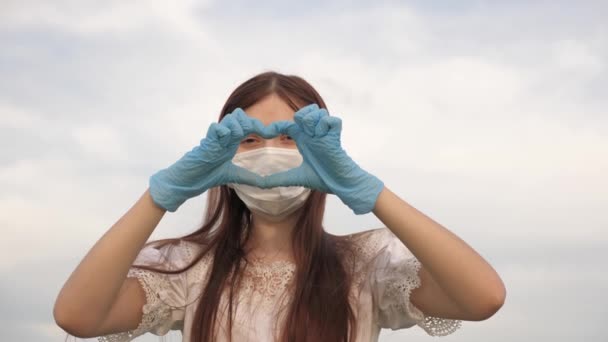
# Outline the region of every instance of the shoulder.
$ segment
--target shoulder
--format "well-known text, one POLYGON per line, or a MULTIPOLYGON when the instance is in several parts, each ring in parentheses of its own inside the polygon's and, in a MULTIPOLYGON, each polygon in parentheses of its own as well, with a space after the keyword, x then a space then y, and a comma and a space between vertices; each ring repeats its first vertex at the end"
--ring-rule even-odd
POLYGON ((386 227, 381 227, 350 234, 343 237, 348 241, 349 241, 357 258, 358 258, 362 261, 370 261, 381 252, 384 247, 394 238, 394 234, 386 227))
POLYGON ((355 275, 355 279, 361 280, 364 275, 370 273, 377 263, 378 260, 396 238, 392 232, 387 227, 380 227, 342 236, 341 238, 347 245, 343 256, 345 264, 355 275))
MULTIPOLYGON (((182 239, 168 242, 158 241, 150 242, 143 248, 136 259, 136 263, 142 263, 148 265, 162 265, 169 268, 171 270, 181 269, 186 267, 196 260, 201 253, 204 252, 204 245, 199 243, 182 239)), ((211 253, 208 253, 199 260, 198 264, 204 264, 206 257, 211 253)))
POLYGON ((386 227, 378 227, 343 236, 348 239, 352 239, 354 241, 372 240, 376 239, 385 238, 391 234, 394 234, 386 227))
POLYGON ((179 279, 186 292, 185 296, 189 302, 196 300, 199 296, 202 289, 201 283, 206 283, 209 275, 210 265, 212 265, 212 253, 201 254, 205 252, 207 246, 197 242, 181 239, 173 243, 163 244, 155 244, 149 248, 156 249, 161 256, 162 254, 163 266, 173 270, 182 270, 174 275, 168 274, 164 276, 168 279, 179 279))

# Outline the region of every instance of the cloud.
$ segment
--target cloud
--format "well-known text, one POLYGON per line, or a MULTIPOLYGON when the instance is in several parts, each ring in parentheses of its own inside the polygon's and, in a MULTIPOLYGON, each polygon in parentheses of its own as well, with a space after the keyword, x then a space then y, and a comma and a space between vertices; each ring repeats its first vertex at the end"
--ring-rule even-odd
POLYGON ((194 19, 193 13, 207 6, 209 2, 185 0, 173 1, 169 3, 162 1, 122 1, 84 2, 69 0, 55 1, 51 3, 32 0, 26 1, 9 1, 4 4, 0 17, 1 27, 11 30, 30 28, 44 29, 48 28, 76 34, 116 34, 135 31, 147 30, 159 24, 164 29, 170 28, 180 32, 191 33, 197 31, 197 25, 194 19))
MULTIPOLYGON (((477 340, 496 338, 496 331, 529 321, 547 325, 535 312, 545 307, 549 316, 555 309, 554 300, 535 296, 534 306, 525 303, 525 289, 539 296, 549 280, 582 289, 588 280, 605 285, 605 278, 592 278, 593 256, 602 256, 602 247, 608 239, 604 209, 608 187, 606 179, 608 144, 606 105, 608 43, 602 3, 577 7, 565 2, 460 3, 456 5, 422 2, 401 3, 326 2, 289 8, 281 2, 235 3, 180 1, 37 2, 32 0, 3 2, 0 9, 0 183, 0 222, 5 234, 0 246, 5 256, 0 263, 3 279, 13 279, 16 267, 44 268, 52 260, 64 268, 54 278, 55 289, 31 300, 47 302, 87 250, 142 194, 152 173, 171 164, 199 142, 233 88, 249 77, 268 69, 301 75, 319 90, 333 114, 344 119, 343 144, 351 157, 413 205, 439 221, 493 261, 514 292, 513 305, 498 321, 476 326, 477 340)), ((188 201, 178 212, 165 217, 151 238, 180 236, 194 230, 201 218, 205 195, 188 201)), ((330 232, 344 234, 382 225, 373 215, 356 216, 335 197, 330 195, 325 224, 330 232)), ((23 325, 46 337, 44 311, 23 325)), ((35 290, 33 274, 23 292, 12 292, 17 298, 35 290)), ((566 301, 570 311, 581 312, 575 301, 566 301)), ((519 332, 511 331, 501 338, 512 341, 519 332)), ((543 336, 541 331, 530 328, 530 336, 543 336)), ((601 289, 592 288, 588 293, 601 296, 601 289)))

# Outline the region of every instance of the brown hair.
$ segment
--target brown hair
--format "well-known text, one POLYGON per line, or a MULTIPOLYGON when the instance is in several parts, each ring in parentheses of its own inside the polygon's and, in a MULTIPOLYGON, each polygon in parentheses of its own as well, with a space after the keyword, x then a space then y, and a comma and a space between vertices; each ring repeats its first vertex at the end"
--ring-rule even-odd
MULTIPOLYGON (((296 267, 295 275, 289 291, 293 291, 284 323, 280 330, 279 342, 317 342, 321 341, 342 342, 355 341, 357 331, 355 313, 349 301, 352 275, 344 261, 344 254, 353 252, 347 241, 338 236, 327 233, 322 225, 326 197, 325 193, 313 190, 301 211, 293 231, 292 242, 296 267)), ((242 272, 242 264, 247 265, 248 261, 243 248, 249 238, 251 219, 249 210, 232 189, 224 185, 209 190, 205 218, 202 227, 192 233, 179 238, 157 240, 145 244, 160 243, 157 248, 168 244, 175 245, 181 240, 193 242, 203 247, 201 253, 188 265, 180 270, 160 270, 147 266, 132 265, 140 268, 168 274, 175 274, 190 269, 207 253, 213 253, 213 260, 207 282, 202 289, 200 301, 194 315, 191 333, 192 342, 209 342, 215 339, 217 311, 223 290, 229 288, 228 314, 228 331, 232 331, 234 291, 239 288, 242 272)), ((311 103, 316 103, 322 108, 327 108, 321 96, 307 81, 297 76, 268 71, 254 76, 237 87, 230 95, 221 111, 218 121, 238 107, 245 109, 271 94, 276 94, 295 111, 311 103)))

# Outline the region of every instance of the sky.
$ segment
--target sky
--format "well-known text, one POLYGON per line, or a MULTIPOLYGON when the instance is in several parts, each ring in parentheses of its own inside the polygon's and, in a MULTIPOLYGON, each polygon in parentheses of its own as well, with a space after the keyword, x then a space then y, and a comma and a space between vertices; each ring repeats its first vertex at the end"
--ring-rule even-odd
MULTIPOLYGON (((464 323, 458 332, 440 338, 444 341, 607 341, 602 327, 608 314, 606 261, 608 257, 608 95, 608 35, 608 3, 600 1, 374 1, 315 1, 290 3, 282 1, 145 1, 5 0, 0 3, 0 223, 0 328, 4 341, 64 341, 65 334, 51 317, 54 301, 65 281, 94 243, 129 209, 147 188, 149 175, 172 164, 199 142, 234 88, 254 75, 269 70, 298 75, 310 82, 324 98, 330 114, 343 120, 342 144, 349 156, 407 202, 459 236, 493 266, 504 281, 508 294, 504 305, 490 320, 464 323)), ((329 197, 324 224, 328 232, 343 235, 382 226, 374 214, 356 215, 333 194, 329 197)), ((201 223, 205 194, 187 201, 177 212, 166 214, 150 239, 186 235, 201 223)), ((425 341, 432 339, 421 328, 382 331, 380 341, 425 341)), ((159 341, 157 336, 147 334, 136 341, 159 341)), ((166 340, 180 341, 180 334, 172 331, 166 340)))

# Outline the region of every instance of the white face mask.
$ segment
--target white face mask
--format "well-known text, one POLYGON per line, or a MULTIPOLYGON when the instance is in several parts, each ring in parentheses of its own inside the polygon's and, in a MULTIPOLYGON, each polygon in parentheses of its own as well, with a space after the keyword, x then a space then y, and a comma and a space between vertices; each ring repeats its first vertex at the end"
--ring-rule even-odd
MULTIPOLYGON (((236 193, 252 212, 263 213, 273 220, 281 220, 297 210, 304 204, 311 192, 311 189, 299 186, 277 187, 266 189, 248 185, 232 183, 227 185, 235 190, 236 193)), ((234 164, 257 174, 264 176, 288 170, 300 166, 303 160, 302 156, 297 149, 266 147, 236 154, 232 160, 234 164)))

